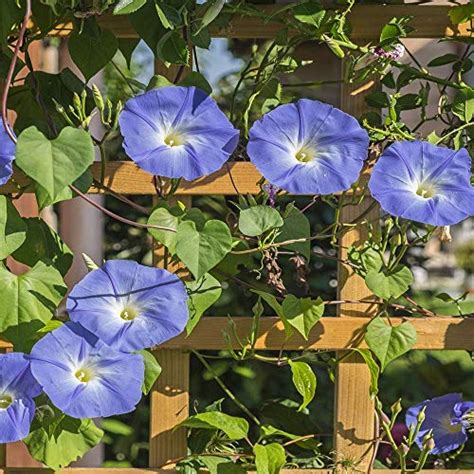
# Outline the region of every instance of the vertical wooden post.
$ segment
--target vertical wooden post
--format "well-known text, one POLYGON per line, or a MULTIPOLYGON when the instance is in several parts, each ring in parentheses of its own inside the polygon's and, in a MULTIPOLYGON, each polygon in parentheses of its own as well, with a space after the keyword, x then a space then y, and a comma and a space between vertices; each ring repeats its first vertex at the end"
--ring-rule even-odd
MULTIPOLYGON (((336 354, 338 358, 345 357, 337 366, 336 378, 334 444, 334 448, 337 461, 347 460, 353 463, 353 472, 367 472, 372 452, 372 441, 374 437, 374 404, 369 394, 370 380, 370 373, 363 359, 357 354, 348 355, 347 352, 341 351, 336 354)), ((355 274, 349 266, 338 263, 338 298, 342 300, 358 300, 370 298, 372 295, 362 278, 355 274)), ((343 83, 341 93, 341 109, 357 118, 366 108, 364 97, 364 92, 353 96, 354 87, 343 83)), ((361 245, 367 238, 367 227, 360 225, 346 229, 340 239, 340 257, 343 261, 347 255, 347 248, 351 245, 361 245)), ((374 305, 358 303, 359 304, 340 304, 339 311, 339 317, 364 316, 372 316, 374 309, 374 305)), ((361 205, 343 207, 341 214, 341 222, 353 222, 359 216, 372 204, 371 198, 365 197, 361 205)), ((372 221, 378 217, 380 210, 376 207, 367 213, 365 219, 372 221)), ((338 467, 337 472, 347 472, 338 467)))
MULTIPOLYGON (((157 350, 156 356, 162 368, 162 372, 156 384, 151 393, 150 404, 150 410, 149 463, 150 467, 160 467, 173 468, 173 461, 187 455, 187 442, 186 429, 173 430, 175 426, 188 417, 189 413, 189 379, 190 357, 188 352, 177 350, 165 350, 157 350)), ((158 62, 155 66, 155 72, 166 77, 173 82, 178 75, 183 77, 191 70, 191 66, 187 67, 182 75, 178 73, 179 69, 173 66, 169 68, 158 62)), ((164 262, 163 255, 164 248, 157 245, 154 251, 154 262, 156 266, 162 266, 164 262)), ((178 200, 184 203, 187 207, 191 206, 192 197, 177 196, 173 199, 174 203, 178 200)))

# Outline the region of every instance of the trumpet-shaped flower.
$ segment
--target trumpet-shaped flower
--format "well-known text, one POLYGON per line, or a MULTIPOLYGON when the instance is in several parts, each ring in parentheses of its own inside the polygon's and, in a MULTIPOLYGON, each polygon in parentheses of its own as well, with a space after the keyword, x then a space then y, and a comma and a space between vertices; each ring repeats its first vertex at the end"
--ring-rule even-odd
POLYGON ((120 352, 106 345, 78 324, 69 322, 48 334, 35 344, 31 353, 31 369, 34 376, 55 406, 71 417, 80 418, 104 417, 131 412, 141 398, 144 375, 144 364, 142 356, 120 352))
POLYGON ((67 300, 67 308, 71 319, 79 323, 110 346, 123 351, 133 351, 158 345, 174 337, 183 331, 188 320, 187 293, 181 280, 175 275, 163 269, 147 267, 132 261, 111 260, 100 268, 90 273, 74 287, 67 300))
POLYGON ((124 140, 125 151, 139 167, 153 174, 171 178, 183 178, 190 180, 218 171, 237 147, 239 132, 233 126, 211 97, 201 90, 194 87, 164 87, 159 89, 155 89, 128 100, 120 117, 120 127, 124 140))
POLYGON ((471 159, 466 149, 455 151, 448 148, 436 146, 426 142, 414 141, 395 143, 385 150, 375 165, 369 184, 372 195, 380 204, 383 209, 390 214, 423 223, 438 226, 454 225, 469 216, 474 214, 474 187, 470 185, 471 169, 471 159))
POLYGON ((17 441, 23 439, 28 435, 35 411, 35 403, 32 399, 41 394, 42 391, 40 386, 33 377, 30 370, 30 362, 25 354, 17 353, 0 354, 0 443, 8 443, 17 441))
POLYGON ((251 160, 262 174, 270 183, 294 194, 329 194, 349 189, 358 178, 368 151, 369 139, 366 131, 362 129, 355 118, 330 105, 314 100, 302 99, 295 103, 281 105, 265 115, 253 125, 250 131, 247 150, 251 160))
POLYGON ((1 115, 0 116, 0 185, 5 185, 10 178, 12 174, 12 164, 14 160, 16 147, 7 133, 5 129, 1 115))
POLYGON ((416 438, 416 442, 421 449, 423 446, 423 439, 431 430, 434 443, 434 447, 431 451, 431 454, 439 454, 449 452, 457 449, 467 441, 467 429, 471 426, 474 419, 474 402, 463 402, 461 393, 452 393, 424 401, 419 404, 412 407, 407 411, 406 418, 406 423, 409 428, 416 427, 418 420, 418 416, 421 410, 425 407, 425 418, 423 422, 416 438))

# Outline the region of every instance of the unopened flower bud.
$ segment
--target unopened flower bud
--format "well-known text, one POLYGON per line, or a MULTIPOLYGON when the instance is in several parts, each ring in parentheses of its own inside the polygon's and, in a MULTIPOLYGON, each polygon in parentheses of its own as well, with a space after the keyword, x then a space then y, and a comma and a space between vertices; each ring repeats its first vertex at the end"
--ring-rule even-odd
POLYGON ((92 86, 93 98, 96 106, 99 111, 103 110, 105 105, 104 102, 101 92, 98 87, 94 84, 92 86))
POLYGON ((402 411, 401 401, 399 398, 391 407, 391 409, 392 415, 396 416, 397 415, 402 411))
POLYGON ((403 443, 400 445, 400 449, 401 451, 404 455, 408 454, 408 453, 410 449, 405 443, 403 443))
POLYGON ((82 106, 82 104, 80 96, 76 93, 74 93, 73 98, 73 104, 75 108, 77 111, 81 110, 82 106))
POLYGON ((426 417, 425 413, 426 407, 423 407, 420 411, 417 416, 417 420, 419 424, 422 424, 426 417))
POLYGON ((435 443, 431 433, 428 433, 423 439, 423 444, 422 442, 423 449, 424 449, 430 452, 435 448, 435 443))

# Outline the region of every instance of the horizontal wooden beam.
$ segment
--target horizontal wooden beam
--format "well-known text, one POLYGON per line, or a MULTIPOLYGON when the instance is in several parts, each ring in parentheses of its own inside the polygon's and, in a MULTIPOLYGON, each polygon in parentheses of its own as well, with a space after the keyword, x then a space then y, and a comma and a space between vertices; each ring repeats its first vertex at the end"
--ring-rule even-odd
MULTIPOLYGON (((277 317, 262 317, 260 331, 255 347, 258 350, 340 350, 367 347, 363 339, 364 330, 370 319, 366 317, 323 317, 312 330, 307 341, 297 334, 286 340, 283 324, 277 317)), ((443 317, 434 317, 430 318, 391 318, 391 324, 396 325, 407 319, 415 326, 417 333, 417 341, 413 349, 424 350, 474 350, 474 318, 470 319, 443 317)), ((222 336, 226 333, 231 336, 231 347, 237 350, 241 347, 236 337, 232 335, 228 317, 204 317, 188 338, 184 333, 159 347, 164 349, 197 350, 221 350, 229 348, 228 341, 222 336)), ((238 339, 244 343, 251 330, 252 318, 248 317, 232 317, 238 339)), ((0 341, 0 349, 7 349, 12 347, 7 341, 0 341)))
MULTIPOLYGON (((177 191, 177 195, 222 195, 255 194, 261 191, 257 183, 262 177, 251 162, 235 162, 224 166, 221 170, 209 176, 189 182, 183 180, 177 191)), ((152 175, 142 170, 131 161, 114 161, 107 163, 103 184, 117 193, 128 195, 153 195, 157 193, 152 175)), ((15 183, 22 187, 28 186, 29 180, 20 172, 16 172, 11 182, 0 188, 0 194, 10 194, 19 191, 15 183)), ((95 180, 100 181, 101 171, 100 163, 94 163, 91 168, 95 180)), ((93 186, 88 192, 92 194, 105 192, 93 186)), ((25 192, 31 192, 30 188, 25 192)))
MULTIPOLYGON (((471 36, 468 23, 455 26, 451 24, 448 14, 450 6, 446 5, 356 5, 348 16, 353 29, 351 38, 356 39, 378 38, 382 27, 394 17, 407 16, 413 16, 411 24, 415 29, 409 36, 420 38, 439 38, 445 36, 471 36)), ((282 24, 274 16, 283 6, 273 4, 271 5, 254 5, 263 14, 261 17, 255 16, 234 15, 225 28, 211 28, 212 37, 222 37, 238 39, 265 39, 274 38, 282 28, 282 24)), ((127 16, 120 16, 104 15, 98 19, 102 26, 111 30, 120 38, 134 38, 138 36, 133 28, 127 16)), ((69 35, 72 29, 72 24, 66 24, 59 27, 53 34, 64 36, 69 35)))
MULTIPOLYGON (((256 194, 260 192, 260 187, 257 183, 263 177, 251 162, 232 162, 225 165, 218 171, 209 176, 190 182, 183 180, 175 194, 184 196, 221 195, 256 194)), ((112 161, 106 164, 106 170, 103 182, 105 186, 116 193, 127 195, 156 195, 157 191, 154 182, 154 177, 141 169, 131 161, 112 161)), ((22 187, 24 192, 32 192, 28 178, 20 172, 16 171, 12 181, 0 187, 0 194, 11 194, 17 192, 22 187)), ((99 162, 92 164, 91 171, 96 181, 101 181, 101 166, 99 162)), ((94 186, 87 192, 92 194, 108 192, 94 186)), ((361 183, 367 193, 368 191, 362 178, 361 183)))
MULTIPOLYGON (((277 317, 263 317, 261 321, 260 331, 255 347, 259 350, 279 350, 283 349, 294 350, 340 350, 352 348, 366 348, 363 338, 364 329, 370 320, 366 317, 323 317, 320 321, 312 330, 307 341, 296 334, 290 339, 286 340, 284 328, 282 322, 277 317)), ((427 350, 454 349, 474 350, 474 319, 448 318, 434 317, 432 318, 409 318, 417 331, 417 342, 413 348, 427 350)), ((189 337, 182 335, 164 344, 162 348, 173 349, 219 350, 228 348, 228 343, 223 336, 224 332, 230 335, 233 349, 239 349, 240 345, 230 329, 228 318, 220 317, 205 317, 197 326, 189 337)), ((239 340, 245 341, 250 332, 253 318, 245 317, 232 317, 239 340)), ((399 318, 391 318, 391 324, 396 325, 403 321, 399 318)))

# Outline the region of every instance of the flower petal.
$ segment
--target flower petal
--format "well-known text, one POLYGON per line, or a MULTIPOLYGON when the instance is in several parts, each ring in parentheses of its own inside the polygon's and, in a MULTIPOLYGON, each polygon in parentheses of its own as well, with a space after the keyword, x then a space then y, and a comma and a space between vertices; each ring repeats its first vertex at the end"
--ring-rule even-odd
POLYGON ((79 323, 110 346, 123 351, 133 351, 151 347, 162 343, 181 333, 184 329, 188 320, 187 295, 184 285, 178 277, 163 269, 152 268, 128 261, 114 260, 107 262, 103 267, 90 273, 72 290, 67 301, 67 306, 71 319, 79 323), (124 319, 120 316, 125 309, 136 313, 134 319, 124 319))
POLYGON ((295 194, 329 194, 349 189, 358 178, 367 154, 369 142, 367 134, 353 117, 327 104, 302 98, 297 103, 281 105, 264 116, 251 127, 247 150, 251 160, 270 183, 295 194), (301 161, 296 157, 301 151, 309 158, 305 161, 301 161))
POLYGON ((143 358, 139 355, 127 354, 114 350, 92 336, 77 323, 67 323, 48 334, 33 347, 31 355, 32 360, 31 365, 33 374, 53 403, 67 415, 78 418, 90 418, 116 415, 132 411, 141 398, 141 389, 144 378, 144 367, 143 358), (90 380, 82 381, 77 376, 78 371, 85 371, 90 374, 90 380), (59 353, 61 361, 57 361, 59 353))
POLYGON ((173 178, 182 178, 192 180, 219 170, 237 147, 239 131, 235 129, 213 99, 201 90, 194 87, 166 87, 155 89, 127 101, 120 117, 120 126, 124 141, 125 152, 142 168, 153 174, 173 178), (169 146, 166 141, 169 134, 179 136, 183 143, 175 146, 169 146))
POLYGON ((470 184, 470 158, 468 152, 463 149, 456 152, 447 148, 435 146, 427 142, 416 141, 412 142, 398 142, 390 146, 382 155, 377 162, 373 170, 369 185, 372 195, 380 204, 385 211, 393 215, 432 225, 441 226, 456 224, 474 213, 474 188, 470 184), (432 196, 424 197, 418 193, 420 188, 431 189, 432 196))
POLYGON ((12 175, 13 171, 12 164, 15 158, 15 153, 16 147, 7 133, 5 129, 1 115, 0 116, 0 185, 5 185, 12 175))
POLYGON ((35 412, 35 404, 33 400, 28 398, 16 399, 7 409, 0 409, 0 443, 9 443, 21 440, 28 436, 30 428, 35 412))

